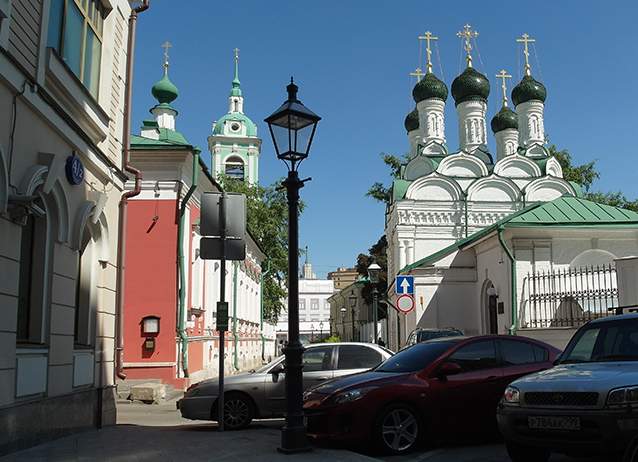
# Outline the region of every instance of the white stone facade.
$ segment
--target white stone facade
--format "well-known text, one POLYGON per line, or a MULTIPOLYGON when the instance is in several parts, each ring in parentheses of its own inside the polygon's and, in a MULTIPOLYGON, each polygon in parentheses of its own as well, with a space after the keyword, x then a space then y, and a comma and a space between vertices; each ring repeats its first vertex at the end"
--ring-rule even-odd
MULTIPOLYGON (((124 0, 109 1, 109 8, 98 12, 102 22, 101 55, 97 61, 100 72, 85 87, 74 71, 46 41, 52 33, 50 2, 14 0, 0 3, 0 120, 0 352, 0 453, 56 435, 94 426, 98 419, 105 424, 115 423, 114 388, 114 359, 118 233, 118 206, 125 178, 121 168, 127 28, 130 5, 124 0), (65 165, 72 156, 84 166, 84 179, 72 185, 65 165), (102 409, 96 408, 98 389, 103 395, 102 409), (33 421, 34 410, 48 418, 33 421)), ((69 49, 83 45, 69 41, 64 44, 69 49)), ((88 21, 86 11, 80 11, 83 21, 88 21)))

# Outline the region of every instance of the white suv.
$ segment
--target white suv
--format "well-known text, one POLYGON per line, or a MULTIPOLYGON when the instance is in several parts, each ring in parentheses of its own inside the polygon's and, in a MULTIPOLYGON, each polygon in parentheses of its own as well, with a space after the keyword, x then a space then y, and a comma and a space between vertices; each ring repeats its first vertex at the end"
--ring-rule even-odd
POLYGON ((607 317, 589 322, 578 330, 552 368, 514 381, 507 388, 497 410, 497 416, 499 427, 505 439, 510 458, 515 462, 546 462, 552 452, 572 454, 590 454, 594 452, 607 454, 609 460, 626 449, 629 443, 638 433, 638 313, 607 317))

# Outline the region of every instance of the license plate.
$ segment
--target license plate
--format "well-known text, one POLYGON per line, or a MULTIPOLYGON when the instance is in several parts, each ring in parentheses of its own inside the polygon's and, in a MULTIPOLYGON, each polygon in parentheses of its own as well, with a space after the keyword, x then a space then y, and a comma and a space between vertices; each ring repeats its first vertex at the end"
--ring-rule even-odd
POLYGON ((528 425, 530 429, 559 430, 566 430, 571 431, 580 430, 580 417, 562 417, 540 416, 535 416, 533 417, 528 417, 528 425))

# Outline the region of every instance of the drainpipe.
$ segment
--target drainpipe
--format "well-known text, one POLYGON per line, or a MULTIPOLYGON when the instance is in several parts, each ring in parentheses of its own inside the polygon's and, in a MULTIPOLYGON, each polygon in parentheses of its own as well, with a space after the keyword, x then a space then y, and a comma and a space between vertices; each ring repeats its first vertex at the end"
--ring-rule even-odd
POLYGON ((505 243, 502 235, 503 227, 499 226, 497 230, 499 243, 507 255, 510 260, 511 292, 511 313, 512 325, 508 328, 510 335, 515 335, 518 323, 517 314, 517 295, 516 272, 516 261, 512 253, 505 243))
POLYGON ((177 332, 180 342, 182 369, 185 377, 189 378, 188 365, 188 338, 185 326, 186 281, 186 274, 184 245, 184 230, 186 227, 186 217, 185 213, 190 199, 198 185, 199 161, 200 150, 194 147, 193 154, 193 165, 191 185, 181 203, 179 212, 178 233, 178 244, 177 242, 178 254, 179 290, 178 325, 177 332))
POLYGON ((119 242, 117 260, 119 271, 117 286, 118 295, 116 305, 116 335, 117 339, 116 352, 116 376, 121 379, 126 379, 126 375, 123 371, 124 325, 123 318, 125 272, 126 224, 128 199, 137 196, 141 191, 142 173, 130 164, 130 140, 133 72, 137 15, 149 8, 149 0, 143 0, 141 5, 131 10, 128 24, 127 59, 123 121, 123 129, 122 146, 123 150, 122 163, 122 170, 134 175, 135 181, 133 190, 125 192, 121 198, 119 206, 119 242))
POLYGON ((233 363, 235 370, 239 371, 238 356, 238 345, 237 322, 237 314, 238 278, 238 262, 233 262, 234 269, 233 276, 233 332, 234 342, 233 363))
POLYGON ((263 284, 265 276, 268 276, 270 272, 270 267, 269 269, 260 273, 260 333, 261 341, 262 345, 261 352, 262 361, 265 361, 265 338, 263 334, 264 320, 263 297, 263 284))

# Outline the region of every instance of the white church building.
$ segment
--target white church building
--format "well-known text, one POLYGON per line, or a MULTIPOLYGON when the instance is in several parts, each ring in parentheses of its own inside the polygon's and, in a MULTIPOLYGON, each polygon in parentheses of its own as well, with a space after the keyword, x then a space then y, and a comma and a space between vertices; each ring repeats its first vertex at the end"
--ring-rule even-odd
MULTIPOLYGON (((505 82, 510 76, 503 70, 497 77, 502 78, 503 104, 489 124, 496 139, 496 152, 493 156, 487 149, 487 100, 490 90, 490 81, 472 66, 471 43, 476 34, 467 26, 459 34, 465 41, 467 68, 452 82, 451 91, 458 114, 459 150, 451 153, 446 145, 444 111, 449 89, 432 71, 429 41, 435 39, 428 33, 427 73, 418 81, 412 93, 417 106, 406 118, 405 123, 410 145, 409 159, 393 183, 391 201, 386 212, 386 237, 388 241, 388 275, 391 282, 398 273, 415 275, 415 309, 406 315, 391 309, 389 315, 390 348, 403 346, 408 333, 416 327, 457 327, 469 335, 495 333, 533 336, 563 347, 575 328, 592 318, 606 315, 618 304, 615 259, 638 254, 638 213, 583 200, 580 185, 565 180, 559 163, 546 149, 543 116, 547 93, 544 85, 533 77, 528 58, 528 34, 517 40, 524 45, 525 75, 511 92, 514 111, 509 106, 505 82)), ((396 287, 390 286, 388 293, 391 300, 396 287)))

